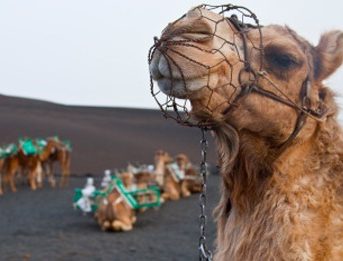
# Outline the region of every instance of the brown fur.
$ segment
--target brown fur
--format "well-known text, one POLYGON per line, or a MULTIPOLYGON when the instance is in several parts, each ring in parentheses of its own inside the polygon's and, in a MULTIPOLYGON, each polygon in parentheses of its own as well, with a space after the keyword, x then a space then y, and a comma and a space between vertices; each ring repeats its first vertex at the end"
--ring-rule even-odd
MULTIPOLYGON (((279 155, 279 148, 287 139, 293 131, 297 117, 297 111, 274 100, 255 94, 250 94, 241 99, 223 116, 222 111, 230 106, 228 97, 234 98, 237 93, 231 86, 219 87, 229 79, 234 85, 238 87, 238 74, 244 65, 235 54, 223 48, 234 67, 222 62, 215 72, 218 78, 217 85, 195 91, 188 90, 186 95, 192 102, 194 116, 206 118, 215 123, 214 133, 216 137, 221 164, 222 185, 221 199, 216 211, 218 225, 217 246, 215 257, 216 261, 285 260, 334 261, 343 260, 343 138, 342 131, 336 119, 337 109, 332 92, 321 83, 341 65, 343 58, 343 32, 334 31, 324 34, 316 47, 311 46, 308 42, 287 27, 273 25, 262 28, 264 50, 266 55, 262 57, 264 74, 258 78, 257 85, 280 96, 282 91, 291 100, 298 104, 300 89, 305 79, 309 78, 311 85, 310 94, 311 106, 314 110, 323 104, 327 112, 320 121, 308 117, 302 130, 283 153, 279 155), (279 54, 291 57, 295 62, 289 67, 276 66, 272 59, 279 54)), ((220 40, 215 39, 194 43, 201 48, 174 47, 180 52, 203 64, 216 61, 216 54, 201 52, 200 48, 216 49, 220 47, 220 40)), ((186 81, 202 83, 201 75, 207 74, 204 68, 170 52, 169 54, 183 71, 183 76, 186 81)), ((171 32, 181 32, 176 36, 182 38, 183 29, 200 19, 198 11, 193 11, 165 30, 165 38, 171 32)), ((258 47, 259 35, 257 29, 251 29, 247 34, 252 68, 258 68, 261 54, 251 47, 253 43, 258 47)), ((233 29, 224 22, 216 24, 217 35, 225 39, 231 39, 233 29)), ((221 19, 219 15, 203 10, 202 14, 217 22, 221 19)), ((204 20, 207 25, 204 30, 213 30, 214 24, 204 20)), ((250 83, 243 76, 242 83, 250 83)))
POLYGON ((133 225, 136 221, 136 217, 134 212, 126 202, 122 199, 120 194, 116 190, 112 190, 114 191, 105 199, 100 199, 99 206, 97 211, 95 217, 104 232, 105 231, 109 230, 116 231, 129 231, 133 229, 133 225))
POLYGON ((184 171, 185 173, 185 179, 181 181, 181 192, 183 197, 187 197, 191 195, 193 193, 197 193, 201 192, 202 187, 201 186, 201 180, 199 175, 195 170, 191 164, 191 163, 187 155, 183 154, 178 154, 176 157, 176 161, 180 169, 184 171))
POLYGON ((3 188, 2 190, 3 184, 3 173, 4 159, 0 159, 0 195, 4 194, 3 193, 3 188))
POLYGON ((54 176, 53 169, 53 165, 55 162, 59 162, 61 168, 62 174, 62 178, 60 182, 61 187, 65 186, 69 183, 70 171, 71 157, 71 153, 62 142, 57 140, 54 138, 47 139, 47 144, 40 156, 40 160, 42 161, 43 167, 48 178, 50 185, 54 188, 56 182, 54 176))
MULTIPOLYGON (((38 155, 33 155, 28 156, 23 153, 22 149, 20 149, 17 155, 20 167, 21 167, 22 173, 22 174, 27 173, 28 180, 30 187, 32 190, 36 190, 38 185, 38 187, 42 187, 41 179, 39 182, 37 179, 38 177, 41 164, 38 155)), ((15 172, 11 169, 11 187, 14 179, 15 172)))

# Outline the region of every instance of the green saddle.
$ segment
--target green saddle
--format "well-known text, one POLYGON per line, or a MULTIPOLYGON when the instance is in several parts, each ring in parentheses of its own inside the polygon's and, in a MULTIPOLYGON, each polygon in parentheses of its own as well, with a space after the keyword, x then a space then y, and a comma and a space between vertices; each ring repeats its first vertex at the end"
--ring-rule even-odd
POLYGON ((41 138, 36 138, 38 139, 35 139, 34 145, 36 145, 39 154, 43 152, 43 151, 47 145, 47 141, 46 140, 41 138))
POLYGON ((6 145, 2 147, 0 147, 0 157, 1 159, 9 157, 14 155, 18 152, 18 148, 16 144, 12 143, 7 145, 6 145))
POLYGON ((36 146, 35 145, 32 139, 28 139, 28 138, 26 139, 21 139, 19 140, 19 144, 23 151, 24 155, 29 156, 36 155, 40 153, 40 151, 38 147, 36 146))
POLYGON ((68 140, 64 140, 63 143, 66 148, 68 151, 72 151, 72 146, 70 141, 68 140))

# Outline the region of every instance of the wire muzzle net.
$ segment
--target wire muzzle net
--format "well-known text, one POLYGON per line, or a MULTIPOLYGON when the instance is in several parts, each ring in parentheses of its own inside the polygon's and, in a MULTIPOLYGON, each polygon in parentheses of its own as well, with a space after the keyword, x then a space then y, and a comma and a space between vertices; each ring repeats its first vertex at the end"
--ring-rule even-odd
POLYGON ((262 53, 263 49, 261 27, 255 14, 246 8, 229 4, 220 6, 208 5, 197 6, 189 12, 167 26, 162 33, 160 38, 155 37, 153 45, 149 51, 148 60, 150 67, 151 93, 165 117, 174 119, 180 124, 188 126, 208 127, 213 124, 212 117, 219 112, 223 113, 234 105, 234 101, 238 97, 245 82, 255 82, 262 67, 262 53), (194 107, 200 111, 208 117, 194 117, 194 107), (221 79, 218 74, 224 75, 221 79), (255 31, 251 35, 250 31, 255 31))

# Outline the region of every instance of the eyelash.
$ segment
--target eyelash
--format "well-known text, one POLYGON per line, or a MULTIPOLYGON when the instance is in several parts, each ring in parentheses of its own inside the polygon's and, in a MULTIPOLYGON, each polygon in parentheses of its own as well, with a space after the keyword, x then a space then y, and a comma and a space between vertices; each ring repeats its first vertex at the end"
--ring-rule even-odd
POLYGON ((273 55, 269 55, 267 59, 275 66, 282 67, 280 68, 288 69, 292 67, 292 66, 297 64, 297 62, 290 56, 286 54, 275 54, 273 55))

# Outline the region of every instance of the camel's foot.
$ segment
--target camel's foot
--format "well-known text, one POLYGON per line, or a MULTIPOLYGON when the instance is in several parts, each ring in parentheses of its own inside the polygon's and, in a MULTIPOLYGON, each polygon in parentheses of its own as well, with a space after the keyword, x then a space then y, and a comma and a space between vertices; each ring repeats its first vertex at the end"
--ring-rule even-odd
POLYGON ((41 182, 40 181, 37 185, 38 188, 43 188, 43 183, 41 182))
POLYGON ((3 195, 3 192, 0 188, 0 195, 3 195))
POLYGON ((101 226, 102 231, 107 231, 110 227, 110 222, 108 221, 104 221, 101 226))
POLYGON ((172 194, 168 197, 172 200, 175 201, 180 199, 180 195, 176 194, 172 194))
POLYGON ((148 208, 140 208, 139 211, 140 213, 144 213, 147 209, 148 208))
POLYGON ((56 186, 56 181, 54 180, 50 180, 49 183, 52 188, 55 188, 56 186))
POLYGON ((161 196, 161 201, 165 202, 166 201, 170 199, 170 195, 167 193, 163 193, 161 196))
POLYGON ((136 216, 132 216, 134 217, 131 217, 131 220, 132 224, 135 224, 137 220, 136 216))
POLYGON ((14 187, 12 187, 11 190, 13 193, 17 192, 17 189, 14 187))
POLYGON ((31 190, 34 191, 38 188, 37 187, 36 185, 31 185, 31 190))
POLYGON ((182 193, 182 197, 189 197, 191 195, 190 191, 185 191, 182 193))
POLYGON ((133 228, 132 224, 126 224, 118 220, 116 220, 112 222, 112 227, 114 231, 129 231, 133 229, 133 228))

